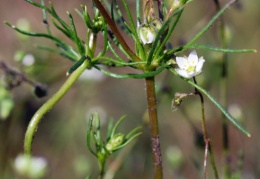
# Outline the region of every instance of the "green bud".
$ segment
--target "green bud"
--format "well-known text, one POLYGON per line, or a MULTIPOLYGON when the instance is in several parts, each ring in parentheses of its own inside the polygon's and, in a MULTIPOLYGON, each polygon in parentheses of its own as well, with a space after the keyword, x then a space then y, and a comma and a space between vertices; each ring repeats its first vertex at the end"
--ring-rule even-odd
POLYGON ((154 27, 155 31, 157 32, 161 29, 162 25, 162 24, 161 20, 160 20, 156 18, 154 18, 151 22, 150 24, 154 27))
POLYGON ((111 152, 118 149, 124 142, 125 136, 124 134, 119 133, 117 134, 109 140, 109 141, 106 145, 106 149, 111 152))
POLYGON ((139 26, 137 30, 138 34, 138 35, 140 39, 143 44, 150 44, 154 42, 156 36, 156 32, 154 27, 152 26, 140 25, 142 26, 139 26))

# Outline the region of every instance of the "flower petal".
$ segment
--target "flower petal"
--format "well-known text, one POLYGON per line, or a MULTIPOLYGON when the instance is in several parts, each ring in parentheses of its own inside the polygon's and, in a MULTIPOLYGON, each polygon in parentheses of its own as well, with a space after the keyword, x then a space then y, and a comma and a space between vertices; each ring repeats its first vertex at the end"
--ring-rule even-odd
POLYGON ((190 78, 194 76, 195 75, 191 76, 186 70, 179 69, 175 69, 177 73, 181 76, 185 78, 190 78))
POLYGON ((187 69, 189 66, 188 60, 186 58, 180 57, 176 57, 176 61, 180 69, 187 70, 187 69))
POLYGON ((190 65, 192 66, 196 66, 198 62, 198 57, 196 51, 195 50, 193 51, 189 54, 188 60, 190 65))
POLYGON ((205 61, 203 57, 201 57, 200 56, 199 61, 196 67, 196 71, 197 73, 201 73, 203 65, 205 61))

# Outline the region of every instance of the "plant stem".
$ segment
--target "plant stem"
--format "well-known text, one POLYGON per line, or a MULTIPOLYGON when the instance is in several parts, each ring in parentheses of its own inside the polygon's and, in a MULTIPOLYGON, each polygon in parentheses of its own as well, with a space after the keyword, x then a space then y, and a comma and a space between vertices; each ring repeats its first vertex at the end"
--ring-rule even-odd
POLYGON ((82 65, 75 70, 69 77, 59 90, 46 102, 38 110, 34 115, 31 120, 27 128, 26 134, 25 135, 24 146, 24 150, 25 154, 31 155, 32 149, 32 144, 34 135, 37 130, 39 124, 43 116, 60 100, 67 92, 76 81, 78 78, 82 73, 88 66, 89 65, 88 61, 84 61, 82 65))
POLYGON ((102 4, 99 0, 93 0, 93 1, 106 21, 106 22, 109 26, 116 37, 117 39, 120 43, 122 47, 125 51, 131 58, 134 62, 141 61, 141 60, 130 48, 127 44, 117 27, 115 23, 111 18, 102 4))
POLYGON ((99 163, 100 173, 98 179, 103 179, 105 172, 105 168, 106 158, 101 158, 103 159, 99 159, 99 163))
MULTIPOLYGON (((228 129, 228 125, 224 115, 222 115, 222 127, 223 143, 224 155, 225 159, 224 170, 224 174, 225 178, 231 178, 231 171, 229 161, 229 142, 228 129)), ((222 71, 220 85, 220 101, 225 108, 227 108, 227 86, 228 66, 228 58, 227 53, 223 53, 222 64, 221 63, 222 69, 222 71)), ((220 21, 219 30, 221 45, 222 48, 227 48, 228 45, 225 33, 225 22, 223 17, 224 16, 220 17, 220 21)), ((220 5, 219 0, 214 0, 214 1, 216 8, 217 12, 218 11, 221 9, 220 5)))
MULTIPOLYGON (((212 151, 210 139, 209 139, 206 126, 205 112, 204 105, 204 99, 202 94, 195 86, 195 94, 198 94, 200 98, 201 104, 202 122, 202 126, 204 137, 205 147, 204 164, 204 179, 208 178, 206 176, 207 158, 209 153, 211 163, 215 177, 217 179, 219 178, 218 173, 215 162, 214 157, 213 151, 212 151)), ((195 77, 193 79, 195 84, 197 84, 195 77)))
POLYGON ((158 120, 157 113, 156 95, 155 92, 155 81, 154 77, 149 77, 145 79, 146 89, 147 99, 148 107, 148 111, 150 123, 151 137, 151 143, 153 159, 154 173, 154 178, 157 179, 162 179, 163 175, 162 166, 162 161, 160 145, 159 134, 158 120))

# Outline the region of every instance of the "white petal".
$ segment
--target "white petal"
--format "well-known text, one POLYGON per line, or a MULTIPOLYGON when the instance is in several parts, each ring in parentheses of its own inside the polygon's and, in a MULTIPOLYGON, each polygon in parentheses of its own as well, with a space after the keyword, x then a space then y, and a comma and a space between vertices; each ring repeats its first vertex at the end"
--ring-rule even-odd
POLYGON ((180 69, 186 70, 189 66, 188 60, 186 58, 180 57, 176 57, 176 61, 180 69))
POLYGON ((151 32, 149 31, 147 34, 147 42, 146 43, 148 44, 152 43, 155 39, 155 35, 151 32))
POLYGON ((195 50, 193 51, 189 54, 188 60, 190 65, 192 66, 196 66, 198 62, 198 57, 196 51, 195 50))
POLYGON ((181 76, 185 78, 190 78, 194 76, 195 75, 191 76, 187 71, 180 69, 176 69, 176 72, 181 76))
POLYGON ((203 65, 205 61, 202 56, 201 58, 200 56, 199 61, 196 67, 196 71, 197 73, 201 73, 203 65))

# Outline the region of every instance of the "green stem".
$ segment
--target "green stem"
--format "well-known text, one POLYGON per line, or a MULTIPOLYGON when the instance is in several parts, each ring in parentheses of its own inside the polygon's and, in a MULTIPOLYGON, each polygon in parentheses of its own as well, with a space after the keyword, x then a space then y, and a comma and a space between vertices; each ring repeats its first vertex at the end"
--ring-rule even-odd
MULTIPOLYGON (((211 146, 211 142, 208 136, 206 125, 205 113, 204 104, 204 99, 202 94, 195 86, 195 93, 199 95, 201 103, 202 122, 202 127, 204 136, 204 140, 206 144, 205 150, 204 167, 204 179, 206 179, 206 167, 207 153, 208 150, 209 154, 209 155, 211 163, 215 177, 217 179, 219 178, 218 173, 215 162, 214 157, 213 151, 211 146)), ((197 84, 195 77, 194 78, 194 83, 197 84)))
POLYGON ((69 77, 59 90, 36 112, 32 118, 27 128, 26 134, 25 135, 24 146, 24 150, 25 154, 31 155, 32 151, 32 144, 34 135, 42 118, 67 92, 76 81, 78 78, 82 73, 88 66, 89 65, 88 61, 85 61, 82 65, 75 70, 69 77))
MULTIPOLYGON (((228 125, 224 115, 222 115, 222 128, 224 156, 225 160, 224 167, 224 175, 226 179, 231 178, 231 171, 229 161, 229 146, 228 125)), ((222 64, 222 71, 220 85, 220 101, 225 108, 227 108, 227 87, 228 67, 228 57, 226 53, 223 53, 222 64)), ((223 48, 227 48, 228 45, 225 33, 225 22, 223 17, 224 16, 220 17, 220 23, 219 30, 221 43, 221 47, 223 48)), ((216 8, 217 12, 218 11, 221 9, 220 5, 219 0, 214 0, 216 8)))
POLYGON ((105 172, 105 168, 106 158, 102 158, 101 160, 99 157, 99 163, 100 173, 98 179, 103 179, 104 177, 105 172))
POLYGON ((151 141, 153 158, 154 174, 154 178, 157 179, 162 179, 163 175, 162 166, 162 161, 160 145, 159 134, 158 120, 157 113, 157 107, 155 89, 155 81, 154 77, 149 77, 145 79, 146 89, 147 99, 148 107, 148 111, 150 123, 151 137, 151 141))

